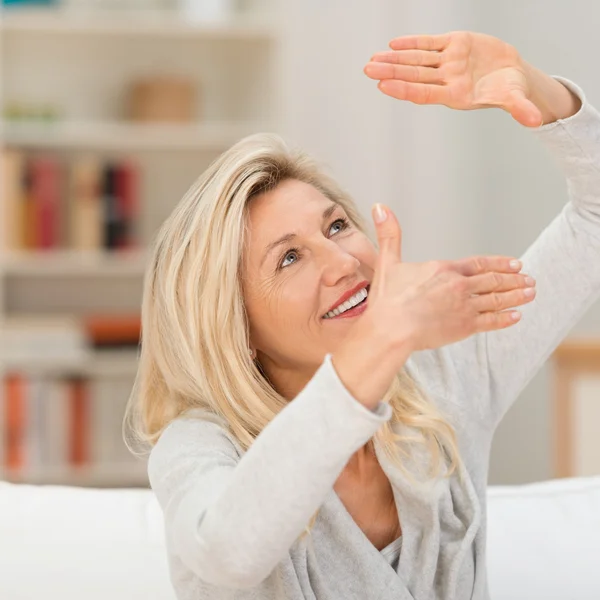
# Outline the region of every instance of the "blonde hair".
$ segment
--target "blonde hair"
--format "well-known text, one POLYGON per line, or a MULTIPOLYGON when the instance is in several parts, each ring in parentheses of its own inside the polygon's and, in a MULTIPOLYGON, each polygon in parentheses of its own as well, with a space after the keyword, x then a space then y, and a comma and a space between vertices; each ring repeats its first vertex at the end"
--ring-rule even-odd
MULTIPOLYGON (((203 413, 224 422, 241 447, 245 450, 288 402, 269 384, 257 362, 249 357, 249 327, 242 294, 240 259, 245 240, 248 203, 257 194, 274 188, 284 180, 293 179, 312 185, 330 199, 340 204, 356 227, 368 235, 366 225, 353 200, 306 153, 291 150, 276 134, 256 134, 243 139, 219 157, 196 181, 158 232, 145 277, 142 307, 142 337, 138 373, 127 408, 125 429, 130 448, 139 443, 152 447, 168 424, 191 409, 202 409, 203 413)), ((383 449, 401 468, 410 460, 412 444, 423 444, 429 454, 429 475, 434 476, 445 465, 444 454, 449 457, 448 476, 457 468, 459 456, 454 430, 422 392, 404 367, 392 383, 384 399, 392 407, 393 417, 375 434, 383 449), (392 427, 401 423, 412 431, 412 435, 399 435, 392 427)))

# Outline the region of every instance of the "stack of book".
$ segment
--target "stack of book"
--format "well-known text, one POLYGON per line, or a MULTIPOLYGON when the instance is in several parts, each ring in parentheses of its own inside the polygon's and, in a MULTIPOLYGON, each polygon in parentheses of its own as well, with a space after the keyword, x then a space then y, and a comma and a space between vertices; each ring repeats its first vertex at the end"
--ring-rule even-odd
POLYGON ((135 462, 122 438, 122 425, 126 404, 132 388, 132 378, 110 378, 88 379, 72 376, 56 376, 13 372, 5 375, 3 416, 4 426, 2 471, 13 477, 41 474, 51 469, 101 469, 135 462))
POLYGON ((0 363, 6 367, 22 365, 35 365, 60 362, 70 365, 77 365, 83 363, 90 358, 90 342, 81 321, 75 317, 58 315, 53 316, 37 315, 20 315, 16 314, 0 322, 0 363))
POLYGON ((0 223, 3 227, 4 247, 9 250, 41 250, 64 249, 87 250, 116 250, 137 247, 136 225, 138 218, 139 175, 137 165, 130 160, 106 161, 95 156, 81 156, 67 162, 51 155, 27 154, 20 150, 6 149, 0 156, 0 191, 3 201, 0 223))
POLYGON ((141 331, 140 315, 110 315, 96 314, 78 318, 58 316, 13 316, 0 323, 0 364, 2 371, 0 402, 0 471, 14 477, 27 479, 28 475, 45 474, 50 469, 68 470, 73 468, 90 470, 135 464, 136 460, 126 447, 122 437, 122 422, 134 379, 134 370, 120 370, 125 358, 135 367, 141 331), (94 373, 94 365, 106 363, 107 353, 113 366, 112 373, 94 373))

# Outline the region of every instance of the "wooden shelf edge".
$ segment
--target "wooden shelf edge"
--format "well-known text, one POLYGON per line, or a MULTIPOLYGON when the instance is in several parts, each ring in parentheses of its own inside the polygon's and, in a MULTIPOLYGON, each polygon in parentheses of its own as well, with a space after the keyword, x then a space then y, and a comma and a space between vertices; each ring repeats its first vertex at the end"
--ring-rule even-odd
POLYGON ((561 343, 554 352, 552 357, 559 367, 566 368, 574 368, 600 371, 600 340, 580 338, 572 338, 561 343))
POLYGON ((254 122, 216 121, 177 124, 161 123, 139 123, 112 121, 89 121, 61 120, 53 122, 23 122, 0 120, 0 142, 5 145, 28 148, 81 148, 122 151, 146 150, 150 151, 173 150, 203 151, 222 150, 252 133, 274 130, 273 124, 259 121, 254 122))
POLYGON ((113 36, 202 38, 211 39, 224 39, 245 41, 269 41, 276 38, 277 32, 272 20, 265 15, 252 16, 241 14, 236 15, 226 20, 201 21, 188 19, 181 13, 175 10, 148 10, 122 9, 106 10, 30 7, 4 7, 0 21, 0 33, 27 33, 113 36))
POLYGON ((92 276, 119 276, 142 275, 145 271, 148 253, 144 250, 136 250, 124 252, 63 250, 33 251, 0 250, 0 274, 22 276, 38 276, 43 277, 64 275, 69 276, 79 275, 92 276))
POLYGON ((27 470, 21 473, 13 473, 0 469, 0 479, 12 483, 36 485, 58 485, 82 487, 99 487, 103 488, 110 487, 149 487, 147 471, 134 464, 130 467, 117 466, 113 468, 109 467, 52 467, 27 470))
POLYGON ((131 350, 121 350, 117 351, 96 351, 90 352, 90 356, 85 359, 72 361, 59 359, 51 360, 4 361, 0 359, 0 374, 7 372, 40 373, 55 374, 74 374, 91 377, 128 377, 136 374, 138 367, 138 358, 137 351, 131 350))

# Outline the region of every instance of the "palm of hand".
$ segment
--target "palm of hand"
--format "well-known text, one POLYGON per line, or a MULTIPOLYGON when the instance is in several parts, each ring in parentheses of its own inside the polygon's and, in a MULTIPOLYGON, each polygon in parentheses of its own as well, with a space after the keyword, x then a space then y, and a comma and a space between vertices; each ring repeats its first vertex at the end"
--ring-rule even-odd
POLYGON ((411 36, 398 38, 389 43, 392 50, 375 54, 365 68, 365 72, 369 77, 380 80, 379 87, 382 92, 395 98, 421 104, 441 104, 457 110, 471 110, 479 108, 499 107, 507 111, 519 122, 527 126, 540 125, 541 112, 528 98, 529 90, 519 53, 510 45, 492 36, 469 32, 452 32, 437 36, 411 36))

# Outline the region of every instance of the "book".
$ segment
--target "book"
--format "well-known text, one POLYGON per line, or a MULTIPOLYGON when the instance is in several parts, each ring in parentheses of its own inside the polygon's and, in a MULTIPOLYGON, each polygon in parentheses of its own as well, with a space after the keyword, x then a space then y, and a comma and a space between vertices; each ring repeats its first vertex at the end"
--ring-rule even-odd
POLYGON ((33 229, 31 233, 32 247, 44 250, 58 248, 60 244, 61 234, 60 228, 61 224, 60 211, 61 197, 63 193, 60 166, 57 160, 47 156, 36 156, 31 158, 29 163, 31 183, 30 192, 31 212, 33 229))
POLYGON ((89 341, 94 348, 136 347, 139 345, 141 334, 141 317, 139 313, 129 315, 91 314, 83 317, 83 326, 89 341))
POLYGON ((25 186, 25 175, 26 163, 24 154, 18 151, 4 149, 0 155, 1 165, 0 182, 2 198, 2 212, 0 216, 0 250, 12 250, 23 248, 24 244, 23 227, 24 219, 23 212, 23 197, 25 186))
POLYGON ((94 156, 86 156, 74 159, 69 172, 68 193, 68 224, 69 234, 67 238, 69 246, 74 249, 88 251, 97 251, 103 247, 103 207, 101 199, 102 175, 102 162, 94 156))
POLYGON ((122 429, 126 406, 132 389, 133 376, 99 377, 82 378, 78 376, 39 374, 16 371, 7 373, 2 380, 4 394, 0 396, 0 448, 0 475, 3 471, 9 478, 22 481, 44 479, 45 473, 68 477, 69 472, 79 473, 83 471, 113 473, 120 477, 130 469, 133 480, 138 480, 142 466, 139 459, 131 454, 124 442, 122 429))
POLYGON ((1 191, 3 195, 0 238, 0 248, 11 250, 32 250, 43 251, 69 248, 82 251, 123 250, 138 247, 137 222, 139 218, 139 171, 136 163, 129 158, 110 162, 93 155, 79 156, 69 161, 52 156, 27 153, 16 150, 4 150, 1 155, 1 191))

